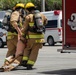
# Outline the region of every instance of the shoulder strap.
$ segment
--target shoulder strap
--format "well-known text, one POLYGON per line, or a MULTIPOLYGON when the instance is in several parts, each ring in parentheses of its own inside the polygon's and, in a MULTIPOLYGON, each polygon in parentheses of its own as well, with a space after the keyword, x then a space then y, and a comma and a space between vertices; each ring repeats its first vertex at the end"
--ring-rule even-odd
POLYGON ((17 23, 21 22, 20 21, 20 15, 19 15, 17 23))

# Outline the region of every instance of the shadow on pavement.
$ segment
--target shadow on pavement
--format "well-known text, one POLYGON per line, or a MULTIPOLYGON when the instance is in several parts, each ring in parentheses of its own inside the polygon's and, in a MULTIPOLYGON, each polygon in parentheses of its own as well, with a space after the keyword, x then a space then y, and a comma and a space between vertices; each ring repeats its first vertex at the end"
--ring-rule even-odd
MULTIPOLYGON (((53 46, 50 47, 58 46, 62 46, 62 43, 58 43, 53 46)), ((43 45, 45 44, 42 45, 45 46, 50 46, 47 44, 43 45)))
MULTIPOLYGON (((17 68, 12 70, 12 71, 23 70, 27 70, 26 67, 19 67, 17 68)), ((31 69, 33 70, 37 69, 35 68, 31 69)))
POLYGON ((47 75, 45 74, 52 75, 76 75, 76 68, 74 69, 64 69, 60 70, 50 71, 39 72, 40 74, 44 74, 47 75))
POLYGON ((44 47, 55 47, 59 46, 58 47, 63 45, 53 45, 55 46, 44 45, 44 47))

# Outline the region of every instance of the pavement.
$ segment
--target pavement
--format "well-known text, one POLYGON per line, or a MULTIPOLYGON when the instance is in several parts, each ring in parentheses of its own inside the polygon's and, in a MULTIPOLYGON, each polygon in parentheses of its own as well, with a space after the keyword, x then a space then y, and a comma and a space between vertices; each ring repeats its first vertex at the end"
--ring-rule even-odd
MULTIPOLYGON (((63 53, 57 52, 57 49, 62 49, 62 46, 60 45, 50 46, 46 45, 45 47, 44 45, 42 49, 40 49, 38 57, 36 62, 34 66, 33 65, 33 70, 26 70, 26 68, 24 67, 20 67, 20 66, 14 70, 9 72, 0 72, 0 75, 76 75, 76 53, 63 53)), ((1 67, 4 61, 5 55, 8 49, 7 48, 7 47, 3 48, 0 48, 0 65, 1 67)))

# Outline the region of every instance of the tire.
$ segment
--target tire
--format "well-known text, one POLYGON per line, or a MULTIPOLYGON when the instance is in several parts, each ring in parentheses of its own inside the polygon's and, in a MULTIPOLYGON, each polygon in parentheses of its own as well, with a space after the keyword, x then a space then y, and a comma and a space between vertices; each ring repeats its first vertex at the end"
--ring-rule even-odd
POLYGON ((3 48, 4 46, 4 44, 1 38, 0 41, 0 48, 3 48))
POLYGON ((53 37, 48 37, 47 42, 49 45, 50 46, 54 46, 54 41, 53 37))

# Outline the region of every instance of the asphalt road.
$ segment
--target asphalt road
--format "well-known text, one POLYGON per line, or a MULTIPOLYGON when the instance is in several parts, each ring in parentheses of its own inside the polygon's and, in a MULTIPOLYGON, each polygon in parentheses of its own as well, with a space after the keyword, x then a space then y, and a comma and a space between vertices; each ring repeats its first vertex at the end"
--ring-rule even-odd
MULTIPOLYGON (((40 49, 39 53, 38 58, 33 68, 33 70, 26 70, 26 68, 24 67, 19 67, 16 69, 12 71, 8 72, 0 72, 0 75, 76 75, 76 53, 63 53, 57 52, 57 49, 61 49, 63 47, 61 45, 57 45, 55 46, 45 46, 41 49, 40 49)), ((0 65, 1 67, 4 61, 5 55, 7 51, 7 50, 6 46, 5 48, 0 48, 0 65)))

